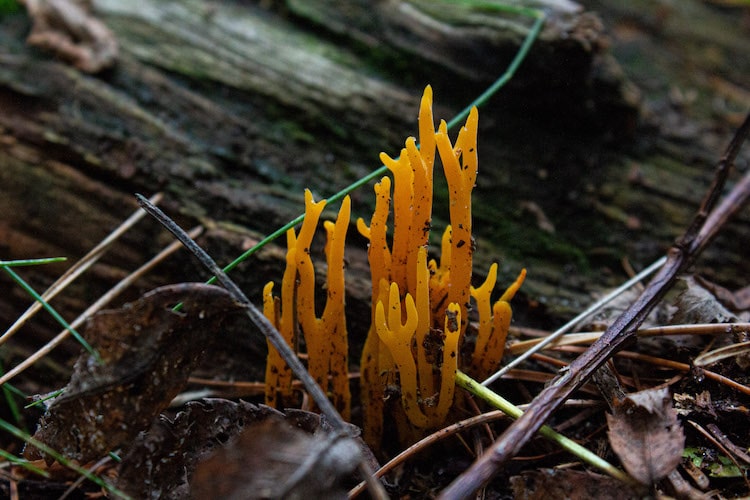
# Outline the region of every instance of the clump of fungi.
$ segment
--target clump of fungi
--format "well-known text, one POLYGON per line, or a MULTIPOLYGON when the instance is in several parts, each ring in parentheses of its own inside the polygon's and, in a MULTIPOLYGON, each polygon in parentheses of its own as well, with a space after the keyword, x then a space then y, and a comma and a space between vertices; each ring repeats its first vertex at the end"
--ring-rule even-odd
MULTIPOLYGON (((434 429, 445 422, 454 403, 455 375, 459 368, 482 380, 499 368, 512 313, 509 303, 524 280, 525 270, 493 305, 491 298, 497 278, 497 264, 492 265, 482 286, 471 287, 473 243, 472 236, 471 195, 477 175, 477 110, 473 107, 454 144, 450 141, 445 120, 435 131, 432 110, 432 90, 428 85, 422 98, 419 114, 420 145, 410 136, 397 160, 381 152, 381 158, 393 177, 384 176, 375 186, 376 204, 369 226, 361 218, 357 222, 358 231, 369 240, 368 253, 372 285, 372 309, 371 324, 360 362, 360 381, 364 439, 377 449, 382 441, 384 419, 389 411, 402 440, 420 430, 434 429), (450 224, 443 233, 439 263, 426 255, 432 220, 433 174, 436 150, 448 183, 450 224), (473 298, 478 317, 475 347, 468 359, 460 359, 461 347, 467 332, 469 307, 473 298), (393 233, 387 238, 389 212, 393 214, 393 233), (386 404, 396 394, 401 405, 386 404)), ((297 235, 292 228, 287 234, 288 251, 280 298, 272 295, 273 282, 264 289, 264 313, 293 346, 298 328, 304 336, 310 372, 345 418, 349 418, 351 402, 347 373, 347 336, 344 309, 344 244, 350 217, 350 199, 345 197, 335 222, 326 221, 327 299, 321 318, 315 314, 315 275, 309 247, 326 201, 314 202, 309 191, 305 193, 305 219, 297 235)), ((270 345, 266 373, 266 402, 274 407, 292 393, 291 371, 270 345)))

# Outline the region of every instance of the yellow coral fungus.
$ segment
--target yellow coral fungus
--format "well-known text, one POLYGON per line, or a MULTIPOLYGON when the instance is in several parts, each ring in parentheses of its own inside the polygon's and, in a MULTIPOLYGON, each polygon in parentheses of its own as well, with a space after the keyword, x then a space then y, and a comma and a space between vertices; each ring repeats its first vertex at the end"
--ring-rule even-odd
POLYGON ((402 407, 411 424, 418 428, 436 427, 445 420, 453 403, 456 371, 460 365, 459 348, 466 331, 472 294, 477 302, 480 318, 477 349, 470 364, 481 372, 499 363, 510 318, 510 309, 507 303, 520 285, 522 278, 492 307, 490 296, 495 284, 497 267, 493 266, 484 285, 473 292, 471 287, 473 243, 472 234, 471 195, 476 179, 478 163, 477 148, 478 112, 472 109, 453 146, 450 141, 444 120, 435 132, 431 108, 433 92, 427 87, 420 106, 419 123, 421 147, 417 148, 415 138, 408 138, 397 160, 381 153, 381 159, 393 176, 392 199, 390 178, 385 177, 376 186, 376 207, 369 227, 361 220, 357 221, 360 232, 371 241, 368 251, 373 283, 373 324, 364 348, 361 365, 365 439, 373 445, 379 445, 383 423, 383 400, 387 385, 399 382, 402 407), (448 183, 450 224, 443 235, 440 263, 428 262, 426 248, 431 227, 433 165, 437 151, 448 183), (392 246, 388 245, 386 234, 389 209, 393 214, 392 246))
MULTIPOLYGON (((310 190, 305 191, 306 216, 298 236, 294 237, 294 229, 289 229, 288 237, 287 265, 283 280, 281 322, 275 324, 289 343, 293 345, 293 329, 297 324, 301 327, 308 353, 308 370, 322 388, 328 389, 336 408, 348 419, 350 410, 350 397, 347 360, 348 345, 344 309, 344 250, 346 233, 350 218, 350 201, 347 196, 343 201, 335 223, 328 221, 324 223, 327 235, 325 251, 328 268, 326 284, 327 294, 326 305, 320 318, 315 315, 315 269, 309 253, 315 231, 326 201, 314 202, 310 190), (296 292, 296 303, 292 303, 296 292)), ((276 394, 288 395, 290 379, 279 378, 277 374, 288 373, 289 369, 269 343, 269 354, 267 364, 266 399, 268 404, 277 403, 276 394), (274 384, 268 382, 269 373, 274 384)), ((272 298, 272 284, 268 283, 264 292, 264 313, 271 322, 279 321, 279 311, 272 305, 279 302, 272 298)))
POLYGON ((490 296, 496 283, 497 264, 492 264, 485 282, 478 288, 471 287, 471 295, 475 300, 479 318, 477 337, 471 361, 471 373, 477 380, 483 380, 487 378, 498 369, 504 352, 505 343, 511 320, 512 312, 509 302, 514 296, 525 279, 526 273, 524 268, 516 280, 492 306, 490 296))
MULTIPOLYGON (((295 344, 296 319, 294 315, 295 308, 294 304, 296 276, 295 255, 295 232, 291 229, 287 234, 287 246, 289 250, 286 256, 286 266, 282 281, 281 300, 273 296, 273 282, 269 282, 264 288, 263 293, 264 314, 280 333, 287 343, 291 346, 295 344)), ((265 387, 265 403, 274 408, 281 399, 291 396, 292 378, 291 370, 278 353, 269 343, 269 349, 266 366, 265 387)))
MULTIPOLYGON (((397 159, 381 153, 381 159, 391 173, 375 185, 376 203, 369 225, 359 218, 356 228, 369 241, 368 252, 372 284, 372 306, 370 330, 364 345, 360 365, 360 383, 365 441, 378 450, 384 431, 384 418, 388 410, 401 439, 443 424, 454 404, 455 376, 459 367, 482 379, 499 366, 511 317, 510 301, 524 280, 525 270, 493 305, 491 297, 497 279, 497 265, 493 264, 483 285, 471 288, 474 244, 472 237, 471 194, 476 180, 478 164, 477 150, 478 112, 473 108, 453 145, 444 120, 435 131, 432 110, 432 90, 426 87, 419 110, 420 147, 415 138, 408 138, 397 159), (439 263, 428 259, 428 244, 432 221, 433 172, 437 153, 448 183, 450 224, 443 233, 439 263), (459 359, 473 298, 479 319, 475 349, 470 359, 459 359), (388 218, 392 214, 393 229, 388 237, 388 218)), ((331 394, 337 407, 348 417, 349 409, 349 389, 346 379, 346 327, 344 317, 344 287, 343 264, 344 240, 349 222, 349 199, 343 201, 336 223, 326 222, 327 300, 321 317, 315 315, 315 271, 309 254, 311 241, 325 202, 314 202, 309 191, 305 194, 306 218, 297 236, 292 229, 288 234, 287 268, 282 279, 282 300, 273 297, 271 283, 264 290, 264 312, 291 344, 298 324, 304 336, 311 375, 331 394)), ((267 372, 267 402, 278 405, 279 396, 287 397, 291 389, 291 374, 271 349, 267 372)))
POLYGON ((404 303, 406 322, 401 324, 402 310, 398 286, 394 281, 390 286, 390 290, 387 302, 378 301, 376 308, 376 331, 382 343, 389 349, 400 377, 401 398, 402 404, 410 421, 418 427, 426 427, 430 426, 430 420, 422 411, 419 406, 417 384, 416 364, 411 352, 411 346, 417 326, 417 310, 412 296, 407 293, 404 303), (386 320, 384 308, 388 308, 388 319, 386 320))

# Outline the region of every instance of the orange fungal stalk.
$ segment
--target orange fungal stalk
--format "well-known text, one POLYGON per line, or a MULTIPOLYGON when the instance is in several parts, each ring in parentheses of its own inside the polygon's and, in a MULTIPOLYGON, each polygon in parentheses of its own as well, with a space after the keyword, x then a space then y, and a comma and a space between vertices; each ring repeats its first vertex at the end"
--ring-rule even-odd
MULTIPOLYGON (((443 120, 435 131, 432 110, 432 89, 426 87, 419 110, 419 147, 415 138, 408 138, 397 159, 382 153, 380 157, 393 178, 385 176, 375 185, 376 203, 369 225, 359 218, 356 229, 369 241, 368 252, 372 284, 371 326, 364 345, 360 365, 360 384, 365 441, 379 449, 384 431, 384 419, 390 410, 401 439, 420 431, 438 427, 448 418, 454 403, 456 371, 461 368, 480 380, 499 368, 512 313, 509 303, 523 282, 525 270, 493 305, 491 298, 497 279, 497 263, 491 266, 485 282, 477 288, 471 286, 474 244, 472 236, 471 196, 478 170, 477 140, 478 112, 473 108, 453 145, 443 120), (433 171, 437 153, 448 183, 450 223, 443 234, 439 262, 427 258, 432 219, 433 171), (478 314, 477 338, 471 359, 459 359, 473 302, 478 314), (393 230, 388 238, 388 216, 392 216, 393 230)), ((349 197, 344 200, 335 223, 326 221, 327 301, 321 317, 315 315, 315 274, 309 248, 325 202, 314 202, 308 190, 305 195, 306 217, 298 235, 292 229, 288 234, 287 267, 283 277, 281 299, 272 297, 272 283, 264 289, 264 312, 292 345, 298 325, 304 335, 310 373, 330 394, 336 406, 347 417, 350 403, 346 358, 347 347, 344 302, 343 252, 350 207, 349 197)), ((266 401, 274 406, 291 392, 291 373, 272 348, 268 352, 266 401)))

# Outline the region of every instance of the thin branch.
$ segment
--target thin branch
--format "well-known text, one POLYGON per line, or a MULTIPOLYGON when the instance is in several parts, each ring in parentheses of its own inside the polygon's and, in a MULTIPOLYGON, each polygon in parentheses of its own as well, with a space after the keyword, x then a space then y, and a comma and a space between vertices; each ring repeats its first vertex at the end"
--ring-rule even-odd
MULTIPOLYGON (((100 297, 73 321, 69 324, 73 328, 78 328, 84 321, 115 299, 120 293, 170 255, 180 248, 180 242, 172 242, 158 254, 122 280, 100 297)), ((63 329, 60 333, 30 356, 26 358, 0 377, 0 385, 4 384, 24 371, 48 354, 70 336, 69 330, 63 329)), ((202 232, 203 228, 199 226, 190 231, 191 237, 196 237, 202 232)))
MULTIPOLYGON (((247 315, 254 324, 276 349, 295 375, 301 380, 306 389, 330 424, 337 432, 351 436, 351 432, 328 398, 278 331, 206 252, 178 225, 162 211, 151 203, 143 195, 135 194, 138 202, 144 210, 156 219, 180 241, 217 279, 220 284, 231 294, 232 298, 244 307, 247 315)), ((377 498, 387 499, 387 495, 379 482, 372 479, 372 471, 366 461, 362 459, 359 465, 360 470, 368 480, 368 484, 377 498)))
POLYGON ((535 397, 527 411, 506 430, 488 451, 441 493, 440 499, 467 499, 488 482, 504 463, 517 454, 567 398, 590 378, 596 370, 626 343, 635 338, 635 332, 653 308, 663 297, 672 285, 678 275, 685 270, 718 232, 724 223, 741 208, 750 196, 750 172, 746 173, 716 210, 712 211, 719 197, 728 175, 742 144, 750 133, 750 115, 748 115, 716 167, 715 179, 703 200, 697 214, 685 233, 667 253, 667 262, 651 281, 634 304, 619 317, 591 347, 558 374, 555 380, 535 397))

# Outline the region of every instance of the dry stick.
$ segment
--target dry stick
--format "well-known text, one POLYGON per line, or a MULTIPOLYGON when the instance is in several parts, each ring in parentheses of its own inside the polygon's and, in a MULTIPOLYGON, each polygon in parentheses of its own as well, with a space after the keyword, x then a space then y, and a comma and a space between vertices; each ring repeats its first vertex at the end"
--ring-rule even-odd
MULTIPOLYGON (((136 194, 137 201, 145 211, 156 219, 180 241, 217 279, 220 284, 229 292, 233 299, 244 307, 247 315, 254 324, 276 349, 295 375, 300 379, 322 413, 336 431, 347 435, 351 434, 346 424, 327 397, 278 331, 206 252, 178 225, 162 211, 151 203, 142 195, 136 194)), ((373 476, 373 472, 367 462, 363 458, 359 465, 360 471, 366 479, 374 496, 379 499, 387 500, 387 495, 382 485, 373 476)))
POLYGON ((615 289, 610 292, 590 306, 584 311, 549 335, 540 340, 536 345, 500 369, 485 380, 480 384, 486 387, 535 354, 571 330, 589 316, 594 313, 619 296, 633 286, 658 270, 666 261, 666 257, 662 257, 645 269, 615 289))
POLYGON ((488 482, 505 462, 515 456, 542 426, 551 415, 570 395, 590 378, 594 372, 627 342, 635 338, 635 331, 672 285, 678 274, 686 269, 713 238, 729 218, 742 208, 750 195, 750 171, 738 182, 719 206, 713 210, 732 166, 742 144, 750 133, 750 115, 748 115, 730 143, 724 155, 717 165, 714 180, 693 221, 684 234, 667 252, 667 262, 651 281, 633 305, 620 316, 591 347, 558 374, 555 380, 535 397, 527 411, 507 429, 485 454, 448 486, 438 497, 443 500, 468 498, 488 482))
MULTIPOLYGON (((154 267, 180 248, 180 242, 172 242, 154 257, 123 279, 93 303, 70 324, 71 328, 75 329, 91 316, 115 299, 119 294, 154 267)), ((4 384, 24 371, 48 354, 70 336, 70 330, 64 328, 60 333, 30 356, 25 359, 6 373, 0 376, 0 385, 4 384)), ((193 237, 197 237, 204 229, 199 225, 188 233, 193 237)))
MULTIPOLYGON (((750 323, 746 322, 736 323, 710 323, 690 325, 690 324, 671 325, 639 329, 635 332, 638 337, 653 337, 685 335, 714 335, 714 336, 735 334, 750 333, 750 323)), ((566 334, 551 345, 546 345, 544 349, 551 349, 566 345, 587 344, 592 343, 602 336, 603 332, 599 331, 591 331, 566 334)), ((536 346, 544 339, 530 339, 512 343, 506 349, 505 353, 516 354, 527 352, 532 346, 536 346)), ((699 366, 699 359, 705 355, 701 355, 692 362, 699 366)), ((743 344, 734 344, 730 347, 743 344)))

